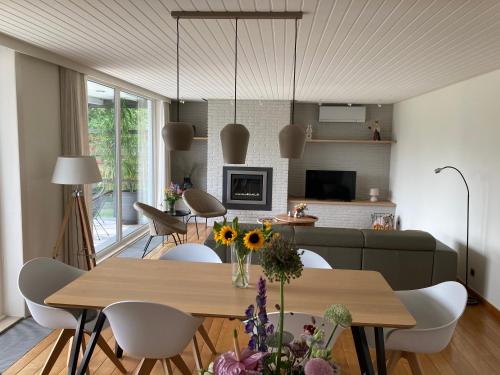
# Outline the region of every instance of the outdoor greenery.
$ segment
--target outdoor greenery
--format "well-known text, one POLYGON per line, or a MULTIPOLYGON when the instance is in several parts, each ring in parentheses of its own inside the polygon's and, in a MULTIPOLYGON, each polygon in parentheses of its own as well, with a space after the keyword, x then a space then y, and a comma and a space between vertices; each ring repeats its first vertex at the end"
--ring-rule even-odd
MULTIPOLYGON (((115 152, 116 142, 114 120, 114 106, 109 105, 107 106, 90 106, 88 110, 89 143, 91 148, 91 154, 96 156, 100 169, 103 180, 101 188, 106 191, 114 190, 114 185, 116 169, 115 160, 115 152)), ((148 112, 147 108, 140 108, 131 106, 131 102, 125 99, 121 99, 121 153, 122 191, 136 191, 138 187, 139 159, 139 136, 147 132, 148 122, 148 112)))

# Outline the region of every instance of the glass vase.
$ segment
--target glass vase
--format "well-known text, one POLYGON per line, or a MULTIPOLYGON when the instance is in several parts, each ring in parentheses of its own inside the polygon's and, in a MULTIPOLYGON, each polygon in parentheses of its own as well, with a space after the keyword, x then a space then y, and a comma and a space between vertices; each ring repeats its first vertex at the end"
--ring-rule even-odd
POLYGON ((175 201, 166 200, 165 202, 166 204, 166 212, 171 214, 175 214, 175 201))
POLYGON ((247 288, 249 285, 250 273, 249 273, 251 261, 251 252, 249 251, 241 245, 234 243, 231 246, 231 253, 232 275, 232 286, 239 288, 247 288))

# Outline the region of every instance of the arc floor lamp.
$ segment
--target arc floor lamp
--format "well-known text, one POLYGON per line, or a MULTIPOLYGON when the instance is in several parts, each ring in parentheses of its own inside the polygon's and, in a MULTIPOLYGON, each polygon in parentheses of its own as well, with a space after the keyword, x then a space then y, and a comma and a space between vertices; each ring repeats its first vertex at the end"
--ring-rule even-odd
MULTIPOLYGON (((468 290, 469 261, 469 230, 470 216, 469 212, 470 204, 470 192, 468 184, 462 172, 457 168, 453 166, 445 166, 443 167, 437 168, 433 171, 437 174, 446 169, 451 169, 457 172, 461 177, 465 185, 467 192, 467 206, 466 229, 466 265, 465 284, 468 290)), ((474 297, 473 297, 468 294, 468 298, 467 305, 474 305, 478 303, 478 300, 474 297)))

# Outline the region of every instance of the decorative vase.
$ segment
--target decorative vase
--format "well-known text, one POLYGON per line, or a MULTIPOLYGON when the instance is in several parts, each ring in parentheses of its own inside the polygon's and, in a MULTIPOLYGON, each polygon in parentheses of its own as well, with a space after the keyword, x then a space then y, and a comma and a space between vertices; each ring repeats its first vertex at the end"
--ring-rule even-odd
POLYGON ((232 275, 232 286, 239 288, 247 288, 249 284, 249 279, 250 277, 249 270, 251 262, 251 253, 241 245, 232 242, 231 247, 231 253, 232 275))
POLYGON ((175 213, 176 209, 175 208, 175 201, 166 200, 166 211, 171 214, 175 213))
POLYGON ((184 176, 182 188, 183 190, 187 190, 193 187, 193 182, 192 184, 191 178, 190 176, 186 176, 185 178, 184 176))

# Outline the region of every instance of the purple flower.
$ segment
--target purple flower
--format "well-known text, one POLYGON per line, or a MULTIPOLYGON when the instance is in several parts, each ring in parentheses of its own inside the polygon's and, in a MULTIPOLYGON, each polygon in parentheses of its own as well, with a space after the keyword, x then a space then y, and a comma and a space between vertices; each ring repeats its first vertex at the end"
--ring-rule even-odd
POLYGON ((264 342, 260 344, 258 350, 261 352, 266 353, 268 351, 268 347, 264 342))
POLYGON ((265 310, 263 310, 259 312, 258 316, 260 323, 264 325, 268 322, 268 318, 267 314, 265 310))
POLYGON ((245 316, 250 319, 251 318, 253 318, 255 309, 254 305, 252 304, 253 305, 249 305, 245 311, 245 316))
POLYGON ((274 326, 273 324, 269 324, 266 330, 267 332, 267 334, 272 334, 274 331, 274 326))
POLYGON ((247 321, 245 325, 245 332, 248 333, 252 333, 254 329, 255 325, 253 319, 251 319, 247 321))
POLYGON ((256 298, 256 303, 258 307, 264 307, 266 306, 267 298, 265 295, 262 295, 258 294, 256 298))
POLYGON ((257 338, 258 338, 256 334, 252 335, 250 339, 248 344, 248 348, 251 350, 255 350, 257 338))

